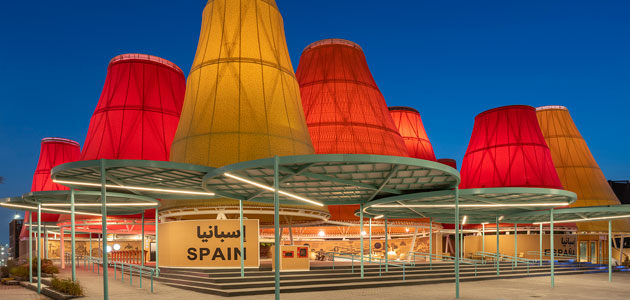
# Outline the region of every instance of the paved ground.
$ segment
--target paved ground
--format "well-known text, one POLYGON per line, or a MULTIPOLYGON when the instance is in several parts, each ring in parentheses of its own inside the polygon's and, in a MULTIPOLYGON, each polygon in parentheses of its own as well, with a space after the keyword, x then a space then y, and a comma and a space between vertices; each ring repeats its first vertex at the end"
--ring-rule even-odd
POLYGON ((42 295, 38 295, 37 293, 17 285, 9 286, 4 285, 0 285, 0 299, 5 300, 9 300, 18 299, 22 300, 45 299, 50 299, 47 297, 42 295))
MULTIPOLYGON (((465 282, 461 284, 461 300, 523 300, 542 299, 599 300, 630 299, 630 273, 613 273, 613 283, 607 283, 607 274, 593 274, 562 276, 556 276, 556 285, 554 289, 550 288, 549 277, 542 277, 471 282, 465 282)), ((290 293, 281 295, 281 299, 317 300, 378 299, 424 299, 439 300, 454 299, 454 284, 441 284, 400 287, 302 293, 290 293)), ((153 299, 195 299, 224 300, 228 299, 245 300, 260 300, 273 299, 273 295, 251 296, 226 298, 177 289, 155 282, 155 293, 151 294, 149 290, 149 280, 143 280, 143 289, 139 288, 137 278, 134 278, 133 286, 129 285, 128 277, 122 282, 118 273, 118 280, 113 280, 113 275, 109 281, 110 299, 130 299, 134 300, 153 299)), ((85 288, 87 296, 82 299, 103 299, 101 277, 95 273, 81 269, 77 272, 79 279, 85 288)), ((35 293, 19 287, 8 287, 0 286, 0 299, 41 299, 35 293)), ((68 268, 61 276, 69 276, 68 268)))

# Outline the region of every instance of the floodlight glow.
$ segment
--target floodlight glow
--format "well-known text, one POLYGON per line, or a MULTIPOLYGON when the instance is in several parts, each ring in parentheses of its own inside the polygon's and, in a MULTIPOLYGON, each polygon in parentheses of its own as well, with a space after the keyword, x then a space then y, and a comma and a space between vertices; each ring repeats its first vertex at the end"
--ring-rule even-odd
MULTIPOLYGON (((630 218, 630 215, 619 215, 617 216, 598 217, 590 218, 577 219, 567 220, 562 220, 554 221, 554 223, 569 223, 584 222, 602 220, 608 220, 617 219, 630 218)), ((543 222, 536 222, 532 224, 550 224, 550 222, 549 221, 545 221, 543 222)))
POLYGON ((363 236, 367 235, 366 231, 362 231, 361 234, 363 236))
POLYGON ((318 234, 318 236, 323 237, 325 236, 325 232, 323 231, 319 231, 318 234))
MULTIPOLYGON (((266 190, 273 192, 275 192, 275 189, 257 182, 246 179, 229 173, 224 173, 223 175, 230 178, 243 182, 247 183, 266 190)), ((278 193, 298 200, 319 206, 324 206, 324 204, 305 198, 297 195, 279 190, 278 189, 278 193)))
POLYGON ((120 250, 121 247, 120 244, 114 244, 113 249, 116 251, 120 250))
POLYGON ((107 251, 106 252, 108 253, 112 251, 112 247, 108 245, 106 249, 107 251))
MULTIPOLYGON (((134 186, 105 184, 105 188, 125 189, 129 190, 148 191, 168 193, 178 194, 195 195, 211 196, 215 196, 215 193, 210 192, 190 191, 171 189, 153 188, 134 186)), ((70 181, 60 180, 54 179, 53 182, 61 184, 67 184, 85 186, 97 187, 101 187, 103 185, 96 183, 82 182, 74 181, 70 181)))

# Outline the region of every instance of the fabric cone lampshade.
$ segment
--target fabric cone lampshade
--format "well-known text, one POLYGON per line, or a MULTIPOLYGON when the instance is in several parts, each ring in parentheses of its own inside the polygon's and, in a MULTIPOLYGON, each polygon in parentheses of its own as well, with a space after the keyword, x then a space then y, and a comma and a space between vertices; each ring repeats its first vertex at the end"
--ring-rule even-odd
POLYGON ((394 106, 396 107, 388 107, 393 120, 398 130, 404 141, 409 153, 409 156, 415 158, 436 161, 436 158, 430 141, 423 125, 419 112, 415 109, 408 107, 394 106))
POLYGON ((180 116, 185 92, 185 78, 181 69, 171 62, 155 56, 140 54, 124 54, 115 57, 110 61, 104 87, 96 109, 92 117, 87 136, 81 155, 81 160, 110 159, 128 159, 169 161, 170 149, 180 116))
MULTIPOLYGON (((385 100, 371 74, 362 48, 354 42, 340 39, 327 39, 313 43, 305 48, 302 54, 296 75, 299 83, 307 126, 317 154, 369 154, 403 156, 408 157, 409 153, 387 108, 385 100)), ((359 205, 337 206, 330 205, 329 209, 333 220, 353 220, 358 218, 353 214, 359 205)))
POLYGON ((460 188, 530 187, 562 189, 562 185, 554 167, 550 152, 540 129, 536 116, 536 112, 533 107, 521 105, 514 105, 491 109, 480 114, 476 117, 471 138, 465 155, 462 162, 460 188))
POLYGON ((455 159, 443 158, 442 159, 438 159, 437 162, 438 162, 451 167, 455 169, 457 169, 457 163, 455 159))
MULTIPOLYGON (((544 136, 550 149, 555 167, 564 188, 577 194, 577 201, 570 206, 575 207, 611 205, 618 205, 620 202, 610 187, 603 173, 594 158, 585 140, 580 133, 572 118, 568 109, 563 106, 546 106, 537 108, 537 117, 544 136)), ((576 223, 580 231, 608 232, 608 221, 600 221, 598 222, 580 222, 576 223)), ((613 231, 630 231, 630 223, 628 219, 613 221, 613 231)))
MULTIPOLYGON (((201 30, 197 50, 189 76, 182 115, 172 147, 170 161, 218 167, 240 162, 276 156, 305 155, 314 153, 304 118, 298 83, 295 78, 285 39, 283 19, 274 0, 244 0, 240 1, 208 1, 203 12, 201 30)), ((180 207, 187 208, 196 207, 238 206, 238 201, 226 199, 206 200, 175 200, 163 201, 165 209, 180 207)), ((273 207, 267 204, 244 202, 257 207, 273 207)), ((196 218, 215 218, 210 215, 197 214, 196 218)))
MULTIPOLYGON (((69 190, 69 188, 59 184, 54 183, 51 178, 51 170, 56 166, 66 163, 77 161, 80 157, 80 144, 74 141, 62 138, 51 137, 42 139, 39 160, 33 178, 31 192, 50 191, 69 190)), ((43 223, 52 222, 57 222, 59 218, 60 214, 42 213, 41 215, 43 223)), ((19 237, 28 237, 27 225, 23 227, 19 237)), ((24 225, 29 223, 29 213, 25 213, 24 225)), ((34 212, 32 223, 37 222, 37 214, 34 212)))

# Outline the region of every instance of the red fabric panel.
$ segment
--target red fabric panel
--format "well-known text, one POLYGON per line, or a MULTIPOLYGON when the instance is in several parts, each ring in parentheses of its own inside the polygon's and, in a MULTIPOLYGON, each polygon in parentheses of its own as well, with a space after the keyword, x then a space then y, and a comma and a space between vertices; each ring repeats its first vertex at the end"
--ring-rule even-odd
MULTIPOLYGON (((313 43, 303 51, 296 74, 300 89, 305 117, 316 154, 371 154, 380 155, 409 156, 406 146, 396 127, 388 110, 385 101, 372 76, 362 49, 353 42, 335 39, 330 39, 313 43)), ((358 209, 358 204, 349 206, 328 206, 332 220, 346 220, 357 219, 353 212, 358 209)))
MULTIPOLYGON (((31 192, 65 190, 70 190, 67 187, 54 183, 51 178, 51 169, 62 164, 77 161, 80 157, 80 147, 78 143, 71 140, 60 138, 42 138, 39 160, 33 178, 31 192)), ((42 213, 42 222, 57 222, 60 214, 42 213)), ((20 237, 27 237, 27 226, 23 226, 20 237)), ((25 211, 25 224, 29 223, 29 213, 25 211)), ((37 213, 33 213, 33 223, 37 223, 37 213)))
POLYGON ((446 165, 451 167, 455 169, 457 169, 457 165, 456 160, 452 159, 445 158, 443 159, 439 159, 437 160, 438 162, 446 165))
POLYGON ((136 159, 169 161, 170 148, 179 120, 183 103, 185 90, 185 78, 181 70, 171 62, 154 56, 138 54, 126 54, 115 57, 110 63, 104 87, 96 109, 92 117, 81 157, 82 160, 109 159, 136 159))
POLYGON ((481 113, 476 117, 470 142, 462 163, 461 173, 462 181, 460 188, 524 187, 534 187, 563 189, 552 161, 549 149, 544 139, 537 120, 535 109, 529 106, 516 105, 497 108, 481 113))
POLYGON ((418 111, 414 109, 405 107, 390 107, 389 110, 395 124, 406 145, 410 157, 432 161, 436 161, 434 151, 424 127, 421 117, 418 111))

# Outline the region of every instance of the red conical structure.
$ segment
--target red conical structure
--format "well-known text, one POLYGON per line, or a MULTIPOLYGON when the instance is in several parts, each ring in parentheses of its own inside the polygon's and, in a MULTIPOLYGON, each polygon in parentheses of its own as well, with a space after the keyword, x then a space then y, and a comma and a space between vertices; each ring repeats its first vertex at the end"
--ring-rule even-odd
POLYGON ((124 54, 115 57, 110 61, 104 87, 96 109, 92 117, 87 136, 81 155, 81 160, 110 159, 133 159, 169 161, 170 149, 179 120, 182 108, 185 90, 185 78, 181 69, 171 62, 155 56, 140 54, 124 54))
MULTIPOLYGON (((373 154, 378 155, 409 156, 406 146, 396 127, 388 110, 383 96, 377 86, 368 67, 366 59, 360 46, 352 42, 338 39, 328 39, 313 43, 304 49, 296 74, 300 88, 306 121, 316 154, 373 154)), ((357 219, 353 212, 360 206, 354 205, 346 206, 329 206, 332 220, 342 220, 357 219)))
POLYGON ((389 113, 383 96, 377 86, 369 70, 366 59, 361 48, 353 42, 337 39, 329 39, 313 43, 304 49, 296 74, 301 91, 303 107, 309 131, 316 154, 340 153, 391 155, 400 156, 409 156, 406 147, 389 113))
POLYGON ((460 188, 526 187, 533 187, 562 189, 562 185, 559 179, 552 161, 551 154, 540 129, 534 107, 519 105, 514 105, 491 109, 480 114, 476 117, 471 138, 460 171, 462 180, 460 188))
POLYGON ((436 159, 433 148, 426 132, 419 112, 415 109, 409 107, 395 106, 389 108, 390 113, 395 124, 406 145, 410 157, 427 160, 436 161, 436 159))
MULTIPOLYGON (((51 178, 51 169, 58 165, 79 160, 80 156, 80 146, 77 142, 67 139, 52 137, 42 139, 39 160, 33 178, 31 192, 47 191, 70 190, 67 187, 54 183, 51 178)), ((59 219, 59 214, 41 213, 42 222, 55 222, 59 219)), ((21 237, 28 237, 27 226, 24 226, 21 232, 21 237)), ((25 213, 25 225, 29 220, 29 214, 25 213)), ((37 222, 37 214, 33 214, 33 222, 37 222)))
MULTIPOLYGON (((125 54, 114 57, 110 62, 104 87, 92 118, 80 160, 115 159, 153 160, 168 161, 172 142, 178 125, 185 93, 185 77, 180 68, 171 62, 155 56, 140 54, 125 54)), ((154 210, 146 210, 145 216, 152 219, 155 215, 154 210)), ((77 220, 94 218, 88 216, 76 216, 77 220)), ((61 215, 60 222, 69 219, 69 215, 61 215)), ((127 216, 125 218, 141 218, 140 214, 127 216)))
POLYGON ((443 158, 441 159, 437 159, 437 163, 438 162, 451 167, 455 169, 457 169, 457 163, 455 159, 443 158))

